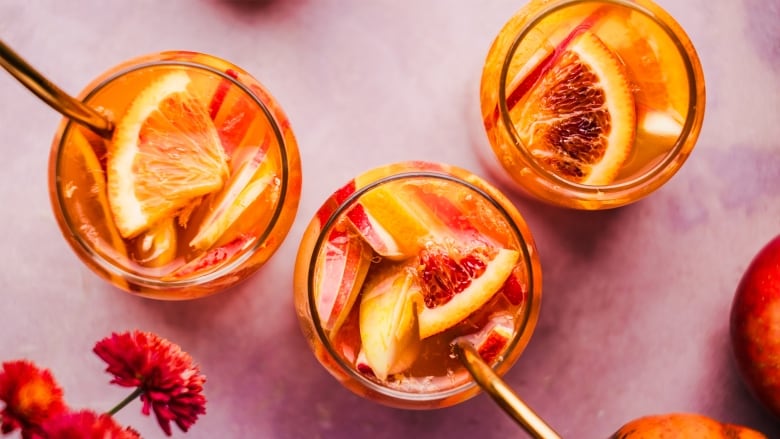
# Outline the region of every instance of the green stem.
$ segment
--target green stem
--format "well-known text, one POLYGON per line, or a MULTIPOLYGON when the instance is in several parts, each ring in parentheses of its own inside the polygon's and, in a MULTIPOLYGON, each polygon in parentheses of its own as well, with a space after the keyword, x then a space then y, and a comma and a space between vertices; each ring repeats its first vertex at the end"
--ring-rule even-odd
POLYGON ((120 402, 113 408, 106 413, 109 415, 114 415, 132 401, 143 393, 142 387, 137 387, 133 392, 120 402))

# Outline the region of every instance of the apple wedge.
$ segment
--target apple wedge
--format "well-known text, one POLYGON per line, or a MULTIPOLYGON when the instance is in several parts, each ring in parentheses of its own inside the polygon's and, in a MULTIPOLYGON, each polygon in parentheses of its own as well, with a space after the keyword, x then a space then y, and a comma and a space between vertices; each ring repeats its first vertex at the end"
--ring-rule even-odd
POLYGON ((347 224, 337 224, 331 230, 318 258, 315 275, 314 296, 318 313, 322 327, 327 331, 330 338, 334 337, 351 310, 359 294, 369 268, 373 254, 369 246, 352 231, 347 224))
POLYGON ((473 346, 477 352, 486 363, 492 365, 502 354, 514 334, 514 319, 511 314, 503 313, 499 313, 492 316, 484 327, 479 331, 475 333, 462 336, 453 340, 453 344, 457 344, 459 341, 464 340, 473 346))
MULTIPOLYGON (((379 277, 373 285, 368 285, 362 297, 360 305, 359 326, 365 364, 373 373, 380 381, 385 381, 389 375, 401 372, 412 364, 420 349, 420 342, 417 311, 421 291, 415 284, 414 273, 403 268, 379 277)), ((363 360, 359 354, 359 362, 363 360)))
POLYGON ((192 247, 206 250, 216 243, 250 205, 265 191, 274 184, 276 177, 273 163, 265 153, 270 139, 266 137, 262 145, 254 151, 254 156, 243 161, 218 194, 208 202, 209 212, 202 221, 197 233, 188 244, 192 247))

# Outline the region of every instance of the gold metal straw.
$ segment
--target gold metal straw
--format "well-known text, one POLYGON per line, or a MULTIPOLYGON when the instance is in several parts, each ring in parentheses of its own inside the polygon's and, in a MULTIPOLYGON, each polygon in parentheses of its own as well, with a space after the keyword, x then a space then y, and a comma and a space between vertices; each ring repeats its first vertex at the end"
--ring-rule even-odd
POLYGON ((50 106, 65 116, 85 126, 102 137, 110 139, 113 129, 112 122, 94 109, 69 95, 53 84, 26 62, 0 39, 0 65, 30 90, 50 106))
POLYGON ((459 340, 455 345, 456 353, 479 386, 511 417, 519 424, 533 437, 539 439, 560 439, 561 437, 543 420, 515 394, 513 390, 497 375, 489 365, 484 362, 471 343, 465 340, 459 340))

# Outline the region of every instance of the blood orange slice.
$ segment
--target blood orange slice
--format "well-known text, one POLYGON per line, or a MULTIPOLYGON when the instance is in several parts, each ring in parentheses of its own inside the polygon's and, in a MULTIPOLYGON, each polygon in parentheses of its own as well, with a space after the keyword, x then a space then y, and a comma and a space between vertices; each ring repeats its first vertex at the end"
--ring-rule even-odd
POLYGON ((142 91, 133 102, 125 115, 118 121, 113 140, 109 147, 109 156, 107 165, 109 201, 115 222, 122 236, 126 238, 134 237, 163 218, 171 217, 194 201, 221 188, 228 174, 227 162, 217 132, 205 106, 186 90, 191 80, 185 72, 178 71, 162 76, 142 91))
POLYGON ((426 249, 421 253, 417 266, 417 276, 422 288, 421 293, 424 299, 424 305, 419 312, 419 320, 420 338, 426 338, 449 329, 479 309, 493 297, 502 287, 512 272, 519 258, 518 251, 507 249, 491 249, 487 247, 477 247, 470 249, 447 248, 439 246, 426 249))
POLYGON ((511 117, 522 140, 531 154, 547 169, 565 179, 587 185, 608 184, 614 180, 632 148, 636 126, 635 103, 624 67, 612 51, 591 31, 583 31, 574 37, 555 61, 542 75, 511 113, 511 117))

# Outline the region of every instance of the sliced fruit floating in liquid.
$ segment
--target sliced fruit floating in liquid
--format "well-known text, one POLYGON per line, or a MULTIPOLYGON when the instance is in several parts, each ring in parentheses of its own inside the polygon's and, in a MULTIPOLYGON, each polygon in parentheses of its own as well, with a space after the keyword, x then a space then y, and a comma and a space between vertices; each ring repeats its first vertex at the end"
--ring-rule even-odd
POLYGON ((587 185, 600 185, 612 183, 632 148, 635 134, 635 105, 623 65, 596 35, 586 30, 573 37, 564 50, 510 113, 518 133, 529 151, 543 167, 563 178, 587 185))
POLYGON ((141 92, 131 105, 127 113, 118 120, 113 140, 109 146, 108 175, 108 194, 115 222, 123 237, 130 238, 147 229, 161 219, 174 216, 179 211, 198 199, 221 188, 229 172, 225 155, 215 128, 204 105, 186 91, 191 80, 185 71, 177 71, 160 77, 141 92))
POLYGON ((392 269, 379 276, 367 285, 360 302, 359 323, 362 346, 358 361, 365 357, 366 364, 377 378, 383 381, 390 375, 401 372, 410 367, 415 360, 420 347, 420 336, 417 315, 420 292, 415 279, 415 274, 410 267, 392 267, 392 269))
POLYGON ((370 266, 373 253, 369 246, 360 238, 344 220, 333 227, 330 231, 321 253, 317 259, 315 275, 314 298, 322 327, 331 339, 335 336, 354 305, 362 287, 370 266))

